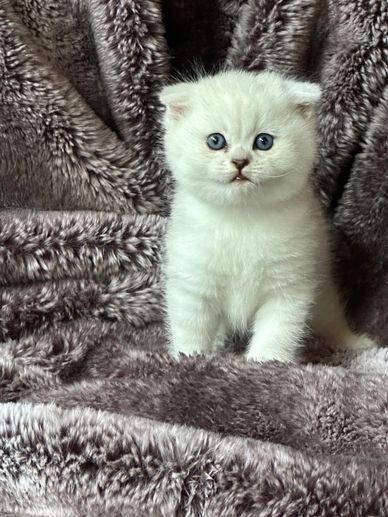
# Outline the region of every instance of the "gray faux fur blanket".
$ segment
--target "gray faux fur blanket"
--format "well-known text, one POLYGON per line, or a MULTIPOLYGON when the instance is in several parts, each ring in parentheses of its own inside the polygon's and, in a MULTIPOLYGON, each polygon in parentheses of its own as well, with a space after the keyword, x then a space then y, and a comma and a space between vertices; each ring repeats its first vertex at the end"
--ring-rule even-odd
POLYGON ((388 39, 388 3, 379 0, 37 0, 0 0, 0 515, 81 516, 388 516, 388 350, 381 348, 356 355, 332 356, 315 342, 298 364, 253 364, 230 352, 221 357, 171 359, 166 355, 159 264, 171 185, 161 157, 158 93, 162 85, 199 62, 208 71, 224 65, 255 70, 269 68, 320 82, 324 92, 319 111, 320 157, 312 180, 337 232, 338 277, 354 325, 388 344, 388 39))

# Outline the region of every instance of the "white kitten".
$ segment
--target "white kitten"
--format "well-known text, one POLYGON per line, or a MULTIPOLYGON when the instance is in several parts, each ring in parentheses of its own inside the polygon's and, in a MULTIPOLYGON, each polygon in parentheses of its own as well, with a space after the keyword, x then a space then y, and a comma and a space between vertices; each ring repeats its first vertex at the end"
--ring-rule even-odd
POLYGON ((315 157, 315 105, 321 95, 318 85, 289 80, 270 72, 256 74, 239 71, 230 71, 189 83, 183 83, 166 87, 159 96, 166 109, 164 120, 166 159, 176 181, 176 189, 166 243, 166 296, 171 344, 170 349, 173 354, 211 351, 222 344, 229 333, 251 329, 253 336, 247 350, 247 357, 257 360, 292 360, 304 338, 308 324, 312 323, 314 330, 342 348, 367 348, 375 343, 367 337, 354 335, 346 323, 336 290, 330 278, 330 260, 328 240, 323 216, 308 181, 315 157))

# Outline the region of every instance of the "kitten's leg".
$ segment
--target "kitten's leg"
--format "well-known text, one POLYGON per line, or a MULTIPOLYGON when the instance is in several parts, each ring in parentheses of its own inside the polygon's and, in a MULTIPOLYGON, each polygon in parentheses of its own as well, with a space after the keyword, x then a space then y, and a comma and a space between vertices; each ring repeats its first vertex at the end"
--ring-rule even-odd
POLYGON ((215 339, 214 340, 213 344, 212 349, 216 351, 224 347, 227 337, 228 333, 227 330, 227 326, 225 320, 221 317, 220 320, 215 339))
POLYGON ((328 279, 322 287, 318 295, 317 302, 313 312, 313 318, 312 325, 314 333, 322 337, 337 350, 354 350, 367 349, 378 345, 374 340, 367 336, 362 334, 358 335, 351 330, 344 315, 344 311, 336 288, 332 280, 328 279))
POLYGON ((205 353, 213 350, 219 329, 220 325, 220 316, 214 305, 210 303, 202 297, 193 293, 188 293, 182 289, 176 288, 170 290, 167 297, 168 314, 170 337, 170 341, 169 350, 172 355, 177 356, 181 353, 188 355, 199 353, 205 353))
POLYGON ((276 296, 265 303, 258 311, 255 318, 253 331, 253 335, 246 354, 246 358, 260 361, 276 360, 283 361, 290 361, 295 359, 298 350, 301 345, 306 329, 306 323, 310 310, 312 299, 312 294, 306 293, 301 296, 293 296, 287 299, 279 296, 276 296))

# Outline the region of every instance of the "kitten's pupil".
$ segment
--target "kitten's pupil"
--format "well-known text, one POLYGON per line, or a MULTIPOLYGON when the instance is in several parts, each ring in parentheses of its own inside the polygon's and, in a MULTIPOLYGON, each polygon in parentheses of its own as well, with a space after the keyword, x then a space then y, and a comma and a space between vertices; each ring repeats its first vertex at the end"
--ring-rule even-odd
POLYGON ((263 150, 269 150, 273 145, 273 136, 269 134, 264 133, 260 133, 255 139, 254 144, 254 149, 263 150))
POLYGON ((214 150, 218 150, 222 149, 226 147, 226 140, 224 136, 222 134, 218 133, 213 133, 215 134, 210 134, 207 139, 207 144, 210 149, 214 150))

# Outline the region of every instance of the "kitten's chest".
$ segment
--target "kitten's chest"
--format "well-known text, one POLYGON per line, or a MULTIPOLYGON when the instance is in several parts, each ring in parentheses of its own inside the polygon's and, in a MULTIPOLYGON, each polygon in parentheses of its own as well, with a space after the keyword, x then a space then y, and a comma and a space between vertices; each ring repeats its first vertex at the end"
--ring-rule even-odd
POLYGON ((257 297, 264 298, 271 291, 278 288, 282 289, 289 281, 294 279, 303 261, 303 250, 305 246, 295 234, 285 231, 281 228, 268 226, 264 228, 259 226, 241 227, 229 232, 219 228, 204 244, 205 250, 204 267, 216 281, 218 290, 227 299, 246 300, 248 304, 255 303, 257 297))
POLYGON ((190 224, 189 218, 176 219, 170 229, 168 245, 169 252, 170 274, 178 274, 198 286, 207 288, 225 297, 230 293, 247 293, 266 290, 268 286, 273 287, 288 277, 304 247, 301 242, 300 232, 290 230, 290 217, 285 221, 277 217, 263 217, 246 221, 242 216, 237 220, 231 217, 226 219, 206 217, 193 218, 190 224))
POLYGON ((262 281, 269 266, 269 248, 265 238, 257 231, 250 231, 243 228, 228 232, 221 229, 216 230, 209 238, 206 246, 206 263, 210 270, 228 285, 232 284, 236 287, 242 287, 258 283, 262 281))
POLYGON ((215 282, 220 304, 223 312, 234 328, 244 328, 248 325, 261 302, 266 296, 272 284, 272 269, 269 258, 269 250, 265 239, 261 235, 249 234, 241 230, 238 235, 218 235, 219 239, 215 236, 212 242, 213 250, 209 255, 211 275, 215 282))

